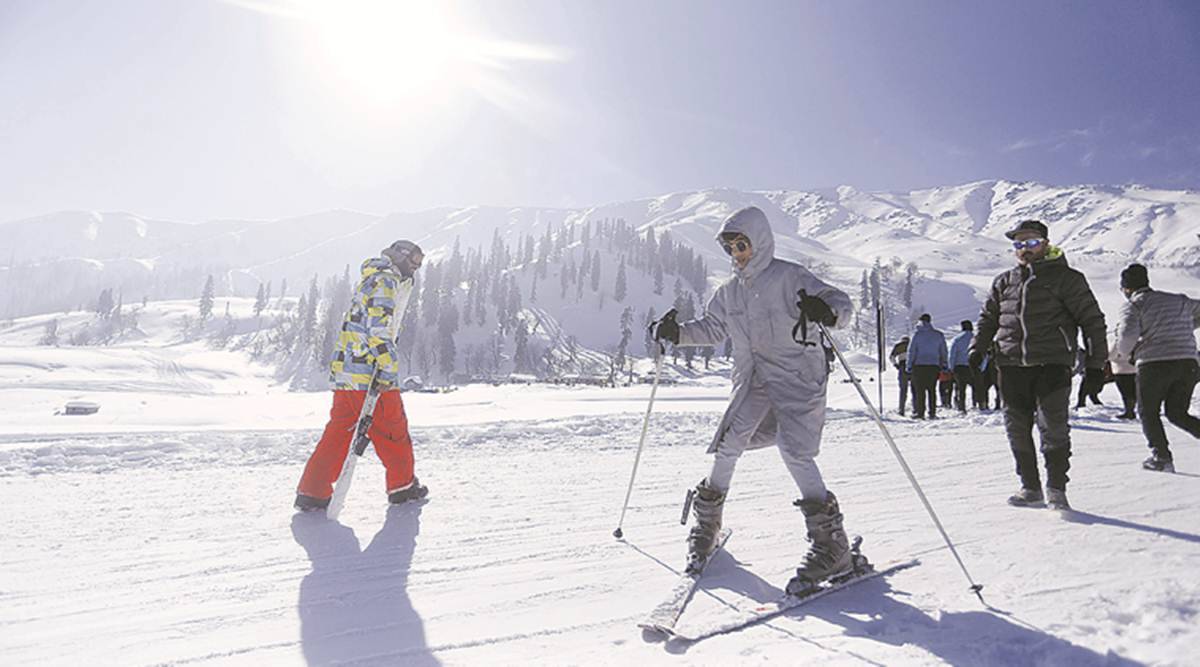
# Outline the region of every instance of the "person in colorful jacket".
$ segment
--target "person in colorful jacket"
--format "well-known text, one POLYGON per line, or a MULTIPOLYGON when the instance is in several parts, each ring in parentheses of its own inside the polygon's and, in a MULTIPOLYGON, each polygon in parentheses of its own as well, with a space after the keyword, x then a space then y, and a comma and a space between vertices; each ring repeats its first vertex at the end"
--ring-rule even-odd
POLYGON ((745 451, 775 444, 802 497, 796 503, 804 514, 810 547, 788 588, 791 592, 850 568, 850 550, 837 499, 827 488, 814 458, 818 455, 825 416, 828 370, 816 323, 829 327, 844 327, 852 320, 853 308, 849 295, 817 278, 804 266, 774 257, 775 243, 771 226, 764 212, 754 206, 734 212, 721 226, 717 239, 731 259, 733 275, 715 290, 702 317, 677 324, 673 309, 654 325, 654 336, 680 346, 716 345, 731 338, 734 361, 732 398, 708 450, 714 455, 708 474, 696 487, 692 509, 695 522, 688 536, 689 570, 704 562, 716 547, 722 523, 723 507, 738 459, 745 451), (798 327, 802 313, 809 324, 806 332, 798 327))
POLYGON ((1136 383, 1138 408, 1144 434, 1152 453, 1142 464, 1148 470, 1174 472, 1173 459, 1160 414, 1164 405, 1168 421, 1196 438, 1200 438, 1200 419, 1188 412, 1196 384, 1200 381, 1200 366, 1197 361, 1195 329, 1200 327, 1200 301, 1186 295, 1158 291, 1150 288, 1146 266, 1131 263, 1120 275, 1120 286, 1127 299, 1122 308, 1117 328, 1116 345, 1118 357, 1136 359, 1136 383))
POLYGON ((321 510, 327 507, 354 434, 354 429, 373 378, 381 389, 368 434, 386 470, 386 488, 390 502, 396 504, 424 497, 428 491, 415 477, 413 451, 403 404, 397 385, 399 365, 396 343, 399 327, 413 289, 415 272, 420 268, 424 256, 420 247, 408 240, 398 240, 382 251, 381 256, 366 260, 361 266, 361 278, 344 319, 332 357, 330 376, 333 389, 333 406, 321 439, 306 465, 298 487, 295 507, 303 511, 321 510))
POLYGON ((1056 509, 1069 509, 1066 493, 1071 445, 1068 423, 1072 372, 1079 333, 1082 328, 1086 352, 1085 386, 1090 394, 1104 385, 1103 367, 1108 356, 1105 318, 1083 273, 1068 266, 1063 250, 1049 244, 1047 226, 1036 220, 1023 220, 1005 234, 1013 243, 1018 265, 996 277, 976 324, 976 335, 969 352, 969 364, 977 367, 988 350, 993 348, 1002 398, 1005 406, 1005 428, 1022 488, 1007 501, 1014 506, 1040 506, 1044 503, 1056 509), (1042 490, 1032 429, 1037 424, 1047 476, 1045 495, 1042 490))

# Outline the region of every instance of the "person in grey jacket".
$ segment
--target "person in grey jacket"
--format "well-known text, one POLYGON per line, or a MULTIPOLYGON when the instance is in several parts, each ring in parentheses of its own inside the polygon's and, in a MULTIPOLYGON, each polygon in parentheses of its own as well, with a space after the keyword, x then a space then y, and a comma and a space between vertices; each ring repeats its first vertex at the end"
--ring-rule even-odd
POLYGON ((1024 220, 1005 234, 1012 240, 1018 265, 996 277, 978 319, 975 338, 970 347, 970 364, 976 367, 988 350, 994 348, 1001 394, 1005 405, 1005 428, 1021 483, 1020 491, 1008 499, 1015 506, 1040 506, 1045 502, 1055 509, 1069 509, 1066 493, 1071 447, 1068 422, 1072 371, 1079 332, 1082 328, 1087 352, 1085 378, 1088 393, 1097 392, 1104 382, 1103 366, 1108 356, 1105 318, 1083 273, 1069 267, 1062 250, 1049 244, 1047 227, 1038 220, 1024 220), (1037 424, 1047 476, 1046 492, 1043 496, 1032 429, 1037 424))
POLYGON ((947 347, 944 334, 932 326, 931 317, 927 312, 920 316, 918 324, 911 336, 906 363, 912 379, 914 394, 914 419, 926 419, 926 407, 928 407, 928 419, 935 419, 938 400, 937 391, 940 371, 949 370, 947 347))
POLYGON ((1145 469, 1174 472, 1173 459, 1160 415, 1164 402, 1168 421, 1195 437, 1200 439, 1200 419, 1190 414, 1189 408, 1195 386, 1200 379, 1194 330, 1200 326, 1200 301, 1184 295, 1158 291, 1150 289, 1147 268, 1140 264, 1132 264, 1121 272, 1120 285, 1128 301, 1122 306, 1116 334, 1116 352, 1120 357, 1136 359, 1137 403, 1143 431, 1153 454, 1142 463, 1145 469))
POLYGON ((798 504, 804 514, 811 546, 793 582, 818 581, 850 567, 849 548, 837 499, 828 491, 815 461, 824 425, 828 368, 815 325, 797 342, 792 333, 801 317, 832 327, 845 326, 852 318, 853 306, 847 294, 818 279, 803 266, 774 257, 774 236, 766 215, 754 206, 735 211, 721 226, 717 239, 732 259, 733 276, 716 289, 700 318, 676 324, 671 310, 655 326, 655 337, 682 346, 716 345, 730 337, 733 350, 732 397, 708 450, 714 456, 708 475, 697 485, 692 508, 695 522, 688 536, 689 569, 703 562, 715 547, 721 526, 723 506, 738 458, 747 450, 776 444, 801 494, 798 504))

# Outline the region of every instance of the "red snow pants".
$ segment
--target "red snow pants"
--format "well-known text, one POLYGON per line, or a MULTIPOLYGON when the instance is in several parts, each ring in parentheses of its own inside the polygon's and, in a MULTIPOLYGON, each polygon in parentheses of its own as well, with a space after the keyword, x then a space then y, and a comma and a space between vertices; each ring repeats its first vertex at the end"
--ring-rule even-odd
MULTIPOLYGON (((297 490, 300 494, 320 499, 331 498, 333 491, 333 485, 339 476, 350 446, 354 431, 367 391, 338 390, 333 392, 333 406, 321 439, 307 463, 297 490)), ((380 393, 368 434, 376 452, 386 469, 386 487, 389 492, 407 487, 414 480, 414 459, 407 421, 399 390, 394 389, 380 393)))

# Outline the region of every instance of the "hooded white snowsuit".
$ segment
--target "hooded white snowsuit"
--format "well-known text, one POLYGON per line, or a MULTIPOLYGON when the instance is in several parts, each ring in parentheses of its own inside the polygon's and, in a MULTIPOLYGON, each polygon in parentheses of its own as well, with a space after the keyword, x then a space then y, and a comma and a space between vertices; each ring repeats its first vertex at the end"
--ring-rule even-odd
MULTIPOLYGON (((775 258, 773 233, 765 214, 754 206, 734 212, 722 226, 719 233, 740 232, 749 239, 754 253, 744 269, 734 265, 734 275, 717 289, 709 301, 703 317, 680 324, 680 345, 718 345, 728 336, 733 344, 732 398, 708 451, 715 454, 708 485, 727 492, 737 460, 745 450, 776 444, 804 499, 825 502, 826 490, 816 462, 824 420, 828 368, 822 346, 797 344, 791 335, 800 315, 797 292, 802 289, 826 302, 837 317, 836 326, 844 326, 852 317, 852 302, 845 293, 821 281, 801 265, 775 258)), ((820 333, 813 322, 808 331, 809 341, 819 343, 820 333)))

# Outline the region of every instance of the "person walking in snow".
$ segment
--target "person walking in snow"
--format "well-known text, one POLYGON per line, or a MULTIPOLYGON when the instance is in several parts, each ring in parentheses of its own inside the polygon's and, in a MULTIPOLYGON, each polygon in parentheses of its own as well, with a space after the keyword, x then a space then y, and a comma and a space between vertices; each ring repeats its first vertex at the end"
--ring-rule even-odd
POLYGON ((954 377, 955 389, 954 399, 956 408, 961 415, 966 413, 966 402, 967 388, 971 385, 973 403, 978 403, 975 395, 977 384, 974 371, 968 359, 970 344, 974 337, 973 324, 970 320, 964 320, 960 323, 961 331, 952 341, 949 353, 949 363, 954 377))
POLYGON ((1136 359, 1137 402, 1143 431, 1152 453, 1143 463, 1143 467, 1150 470, 1174 472, 1173 458, 1160 414, 1164 403, 1168 421, 1196 438, 1200 438, 1200 419, 1190 414, 1189 409, 1195 387, 1200 378, 1195 331, 1200 325, 1200 301, 1181 294, 1162 292, 1150 288, 1146 266, 1132 263, 1120 273, 1120 285, 1127 299, 1121 310, 1116 331, 1116 353, 1118 357, 1136 359))
POLYGON ((330 376, 333 387, 333 406, 321 439, 306 465, 298 487, 295 508, 304 511, 317 511, 327 507, 350 446, 361 410, 373 378, 381 389, 368 434, 386 470, 386 488, 390 503, 397 504, 425 497, 428 491, 415 477, 413 451, 403 404, 397 385, 399 362, 396 346, 396 337, 413 288, 415 274, 425 258, 419 245, 406 240, 398 240, 382 251, 381 256, 366 260, 361 266, 361 278, 344 319, 331 361, 330 376))
POLYGON ((893 347, 889 356, 891 362, 897 370, 897 379, 899 390, 898 412, 901 416, 905 415, 911 378, 907 368, 907 354, 910 340, 910 336, 904 336, 893 347))
POLYGON ((1104 383, 1102 367, 1108 356, 1105 318, 1084 275, 1069 266, 1062 250, 1049 244, 1047 227, 1038 220, 1023 220, 1005 234, 1013 243, 1018 265, 995 278, 976 325, 976 336, 970 348, 970 364, 976 366, 995 342, 993 362, 998 366, 998 377, 1005 410, 1005 428, 1022 488, 1008 500, 1014 506, 1040 506, 1044 502, 1057 509, 1069 509, 1066 493, 1071 448, 1069 418, 1072 369, 1080 328, 1087 349, 1085 380, 1089 392, 1098 390, 1104 383), (1037 423, 1046 470, 1046 491, 1043 495, 1032 429, 1037 423))
POLYGON ((1104 405, 1098 395, 1103 387, 1089 387, 1085 376, 1087 355, 1085 350, 1081 348, 1077 351, 1076 362, 1073 373, 1081 377, 1080 385, 1078 391, 1075 408, 1079 409, 1086 406, 1086 400, 1090 399, 1093 405, 1104 405))
POLYGON ((723 508, 738 458, 749 449, 775 444, 801 493, 800 505, 811 545, 789 588, 821 580, 851 568, 851 555, 836 495, 827 489, 816 462, 825 416, 828 371, 816 331, 808 331, 809 340, 795 341, 791 332, 801 316, 829 327, 844 326, 851 320, 853 309, 849 296, 819 279, 803 266, 774 257, 775 241, 766 215, 755 206, 738 210, 723 222, 717 239, 732 261, 733 276, 714 291, 701 318, 677 323, 672 310, 654 325, 654 337, 681 346, 716 345, 730 337, 734 358, 732 398, 708 450, 714 456, 708 475, 697 484, 692 509, 695 522, 688 536, 689 569, 702 564, 715 548, 722 523, 723 508))
POLYGON ((931 317, 927 312, 920 316, 916 329, 911 336, 906 364, 912 379, 914 394, 914 419, 926 419, 926 408, 928 408, 928 419, 935 419, 938 400, 938 385, 940 372, 948 369, 948 354, 944 334, 932 326, 931 317))
POLYGON ((1113 378, 1122 399, 1123 411, 1117 415, 1117 419, 1128 420, 1137 419, 1137 400, 1136 365, 1132 359, 1122 356, 1116 343, 1116 333, 1115 331, 1110 342, 1110 355, 1109 360, 1113 374, 1113 378))

